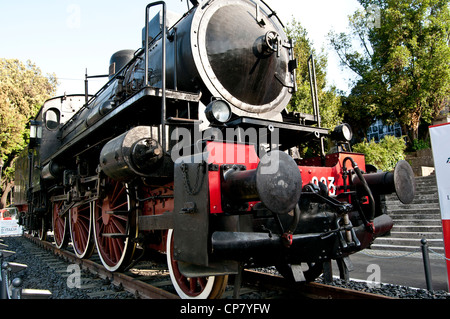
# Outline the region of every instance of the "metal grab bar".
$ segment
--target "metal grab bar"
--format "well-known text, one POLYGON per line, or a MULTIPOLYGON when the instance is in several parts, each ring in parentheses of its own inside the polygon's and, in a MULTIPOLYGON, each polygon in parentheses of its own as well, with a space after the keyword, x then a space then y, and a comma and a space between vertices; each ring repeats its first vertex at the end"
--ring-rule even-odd
POLYGON ((163 8, 162 13, 162 39, 161 37, 162 45, 162 83, 161 88, 162 92, 161 111, 161 142, 164 153, 167 151, 166 146, 166 133, 165 129, 166 123, 166 39, 167 35, 166 16, 166 3, 163 1, 158 1, 149 4, 146 6, 145 23, 145 64, 144 84, 146 88, 148 85, 148 73, 149 63, 148 59, 149 33, 148 27, 149 19, 149 14, 150 8, 161 4, 163 8))
POLYGON ((315 65, 314 56, 311 54, 307 61, 310 80, 310 88, 313 107, 313 111, 314 119, 317 123, 318 127, 322 126, 321 125, 321 121, 319 107, 319 103, 317 89, 317 82, 315 69, 315 65))
MULTIPOLYGON (((316 122, 318 127, 321 127, 321 121, 319 103, 318 95, 317 90, 317 83, 315 67, 315 63, 313 54, 311 54, 307 61, 310 80, 310 85, 311 95, 313 107, 314 119, 316 122)), ((320 136, 321 155, 323 160, 325 157, 324 136, 320 136)))

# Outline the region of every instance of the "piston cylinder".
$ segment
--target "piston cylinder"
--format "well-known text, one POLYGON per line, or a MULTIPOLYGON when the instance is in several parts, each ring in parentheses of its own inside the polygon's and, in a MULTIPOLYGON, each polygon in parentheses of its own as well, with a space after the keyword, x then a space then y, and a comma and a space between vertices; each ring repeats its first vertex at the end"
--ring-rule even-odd
POLYGON ((45 180, 54 179, 58 177, 61 173, 63 171, 64 167, 53 161, 51 161, 43 167, 41 173, 41 177, 45 180))
POLYGON ((108 142, 103 148, 100 154, 100 165, 103 172, 108 176, 119 181, 128 181, 140 176, 146 176, 151 173, 154 168, 158 165, 163 155, 163 151, 161 146, 155 139, 151 138, 151 127, 143 126, 138 126, 124 133, 108 142))

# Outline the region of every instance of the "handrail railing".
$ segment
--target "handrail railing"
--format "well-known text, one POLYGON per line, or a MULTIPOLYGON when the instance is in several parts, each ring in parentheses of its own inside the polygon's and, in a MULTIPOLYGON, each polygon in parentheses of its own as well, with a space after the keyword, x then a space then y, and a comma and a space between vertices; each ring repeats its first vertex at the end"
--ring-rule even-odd
MULTIPOLYGON (((310 80, 310 85, 312 102, 313 106, 314 119, 318 127, 321 127, 321 120, 319 102, 317 90, 317 81, 315 67, 315 63, 313 54, 311 54, 307 61, 310 80)), ((324 137, 320 135, 320 140, 321 150, 322 160, 325 156, 324 137)))
POLYGON ((321 124, 321 123, 319 107, 319 103, 317 91, 317 84, 315 68, 315 63, 313 55, 311 54, 307 61, 308 65, 308 69, 310 80, 310 85, 311 95, 313 107, 313 113, 315 120, 320 128, 321 124))
POLYGON ((148 4, 146 7, 145 24, 145 64, 144 85, 148 87, 148 72, 149 64, 148 57, 149 35, 148 25, 149 21, 149 14, 150 8, 161 4, 163 8, 162 13, 162 39, 161 37, 162 45, 162 80, 161 88, 162 92, 161 111, 161 142, 164 152, 166 152, 166 134, 165 130, 166 120, 166 39, 167 35, 166 22, 166 5, 164 1, 159 1, 148 4))

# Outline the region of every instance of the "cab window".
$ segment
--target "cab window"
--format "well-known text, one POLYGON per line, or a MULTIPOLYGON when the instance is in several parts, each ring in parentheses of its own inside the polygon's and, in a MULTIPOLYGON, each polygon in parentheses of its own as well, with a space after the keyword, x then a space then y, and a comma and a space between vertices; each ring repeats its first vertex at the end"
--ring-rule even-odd
POLYGON ((57 129, 60 123, 60 112, 59 110, 55 108, 50 108, 52 109, 48 109, 45 114, 45 124, 48 130, 53 130, 57 129))

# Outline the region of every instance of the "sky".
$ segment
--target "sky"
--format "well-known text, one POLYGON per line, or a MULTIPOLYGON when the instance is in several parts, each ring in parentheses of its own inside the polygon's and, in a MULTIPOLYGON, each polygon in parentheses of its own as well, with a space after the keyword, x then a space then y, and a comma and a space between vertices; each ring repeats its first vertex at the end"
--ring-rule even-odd
MULTIPOLYGON (((124 49, 136 50, 141 47, 141 33, 145 19, 145 7, 151 0, 132 0, 128 1, 108 0, 40 0, 2 1, 0 3, 0 58, 14 58, 24 61, 31 60, 46 74, 55 73, 59 83, 56 95, 79 93, 84 93, 84 76, 87 68, 88 75, 108 74, 110 56, 115 52, 124 49)), ((360 7, 357 0, 266 0, 267 4, 276 12, 285 24, 295 18, 308 32, 309 37, 317 51, 325 49, 328 56, 328 84, 337 86, 341 90, 348 91, 348 79, 351 74, 342 70, 338 58, 329 45, 326 36, 329 31, 346 32, 348 25, 348 16, 360 7)), ((182 14, 187 10, 186 0, 166 0, 167 9, 182 14)), ((90 79, 89 84, 89 93, 93 94, 105 83, 104 79, 90 79)), ((151 15, 157 12, 152 10, 151 15)))

